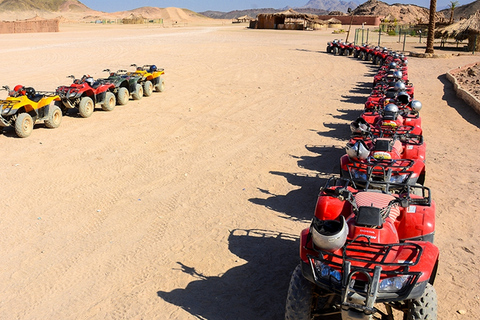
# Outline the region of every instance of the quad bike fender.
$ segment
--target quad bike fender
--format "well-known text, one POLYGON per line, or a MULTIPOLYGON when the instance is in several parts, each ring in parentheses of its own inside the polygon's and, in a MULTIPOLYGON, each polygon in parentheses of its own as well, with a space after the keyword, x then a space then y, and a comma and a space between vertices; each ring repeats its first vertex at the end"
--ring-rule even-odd
POLYGON ((420 240, 433 242, 433 238, 435 230, 435 218, 436 206, 433 200, 429 206, 415 205, 411 205, 406 208, 402 208, 400 217, 397 220, 395 224, 398 231, 399 239, 403 241, 408 240, 420 240))
POLYGON ((318 196, 315 212, 315 216, 320 220, 336 220, 341 214, 345 217, 349 217, 351 210, 351 205, 348 201, 339 199, 340 198, 332 196, 322 193, 318 196))
POLYGON ((425 161, 426 147, 425 143, 424 143, 420 145, 415 145, 407 144, 403 149, 403 158, 406 159, 417 159, 423 161, 425 161))
POLYGON ((319 253, 317 253, 313 250, 309 249, 311 248, 311 244, 308 243, 312 241, 311 240, 309 234, 309 228, 308 228, 301 230, 300 239, 299 249, 301 259, 304 264, 309 265, 308 259, 307 255, 316 255, 319 253))
POLYGON ((61 100, 59 96, 57 95, 53 96, 46 96, 39 101, 38 103, 38 107, 39 109, 44 107, 46 106, 48 107, 51 103, 53 101, 59 101, 61 100))
POLYGON ((378 120, 380 117, 380 115, 375 111, 367 111, 369 112, 364 112, 361 116, 366 122, 372 125, 378 122, 378 120))

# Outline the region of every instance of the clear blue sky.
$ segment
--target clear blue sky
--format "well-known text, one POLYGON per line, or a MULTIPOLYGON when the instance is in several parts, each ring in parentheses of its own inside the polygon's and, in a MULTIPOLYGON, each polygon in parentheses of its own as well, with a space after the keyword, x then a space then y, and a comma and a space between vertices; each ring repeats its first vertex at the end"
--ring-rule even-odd
MULTIPOLYGON (((253 0, 249 1, 235 0, 80 0, 82 3, 95 10, 107 12, 124 11, 146 6, 158 7, 162 8, 171 7, 185 8, 197 12, 201 12, 209 10, 229 12, 227 11, 258 8, 283 8, 287 6, 294 7, 300 7, 307 4, 309 0, 253 0)), ((403 0, 390 1, 392 0, 383 1, 390 4, 397 3, 410 3, 429 8, 430 0, 407 1, 403 0)), ((437 10, 444 9, 450 4, 451 0, 437 0, 437 10)), ((461 5, 473 2, 473 0, 458 0, 459 4, 461 5)), ((360 0, 359 3, 363 3, 367 0, 360 0)))

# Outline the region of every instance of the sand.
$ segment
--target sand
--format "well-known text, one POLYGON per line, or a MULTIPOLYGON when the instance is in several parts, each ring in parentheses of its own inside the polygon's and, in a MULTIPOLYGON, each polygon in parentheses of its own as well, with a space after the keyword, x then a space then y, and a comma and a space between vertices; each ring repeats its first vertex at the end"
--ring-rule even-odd
MULTIPOLYGON (((59 129, 48 129, 39 123, 29 138, 19 140, 11 129, 0 134, 3 212, 0 218, 0 284, 0 319, 282 319, 289 278, 298 261, 298 234, 311 220, 318 190, 339 167, 339 160, 350 131, 348 124, 359 115, 371 87, 375 70, 370 64, 348 57, 338 57, 324 53, 326 42, 334 38, 330 31, 307 32, 245 29, 245 25, 168 28, 139 26, 62 25, 60 33, 0 35, 2 63, 1 85, 23 84, 47 91, 70 82, 65 76, 89 74, 95 77, 106 76, 102 69, 125 69, 131 64, 154 64, 165 69, 166 91, 106 112, 97 109, 89 119, 66 115, 59 129)), ((422 119, 427 148, 427 185, 431 188, 437 207, 436 244, 441 250, 439 270, 435 285, 439 301, 439 320, 476 319, 480 313, 479 222, 480 207, 479 116, 457 97, 444 74, 450 69, 479 61, 478 55, 465 55, 446 59, 409 59, 409 76, 415 87, 416 98, 423 102, 422 119)))

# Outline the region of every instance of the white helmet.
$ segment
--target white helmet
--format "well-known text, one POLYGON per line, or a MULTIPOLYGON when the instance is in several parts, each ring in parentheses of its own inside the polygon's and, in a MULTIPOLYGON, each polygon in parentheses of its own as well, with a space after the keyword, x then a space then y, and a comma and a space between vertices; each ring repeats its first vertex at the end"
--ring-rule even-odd
POLYGON ((320 220, 314 216, 310 229, 311 234, 312 238, 314 244, 321 249, 326 251, 333 252, 343 247, 346 241, 348 233, 348 226, 346 222, 344 217, 340 214, 339 219, 341 221, 335 220, 320 220))
POLYGON ((417 100, 413 100, 412 102, 411 100, 411 107, 414 112, 418 112, 420 111, 422 107, 422 103, 421 102, 417 100))
POLYGON ((350 159, 359 160, 364 160, 368 158, 370 154, 370 151, 363 140, 359 140, 354 143, 354 144, 350 143, 347 143, 346 148, 346 152, 348 156, 350 159))
POLYGON ((370 126, 366 121, 366 120, 360 117, 361 118, 359 118, 351 123, 350 126, 351 132, 354 134, 365 134, 369 132, 370 132, 370 126))
POLYGON ((410 97, 406 91, 401 91, 399 92, 398 92, 396 97, 396 101, 404 105, 408 104, 410 100, 410 97))
POLYGON ((394 86, 395 91, 404 91, 406 88, 405 84, 401 81, 397 81, 394 86))

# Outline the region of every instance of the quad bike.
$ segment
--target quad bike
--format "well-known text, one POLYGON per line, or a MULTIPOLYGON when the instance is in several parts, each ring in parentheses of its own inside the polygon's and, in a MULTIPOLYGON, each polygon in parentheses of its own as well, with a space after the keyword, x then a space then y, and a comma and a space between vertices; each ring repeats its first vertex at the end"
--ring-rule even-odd
MULTIPOLYGON (((334 48, 337 47, 338 47, 339 40, 337 39, 334 40, 330 42, 327 42, 326 52, 329 53, 334 53, 334 48)), ((338 52, 337 53, 338 55, 338 52)))
POLYGON ((60 108, 61 103, 59 96, 52 92, 37 92, 31 87, 24 87, 18 84, 12 92, 8 86, 1 87, 7 91, 9 96, 4 100, 0 100, 0 127, 13 126, 18 137, 23 138, 28 137, 32 132, 36 122, 43 121, 47 128, 56 128, 60 126, 62 119, 62 112, 60 108))
POLYGON ((117 104, 121 105, 125 105, 129 100, 130 96, 135 100, 140 100, 143 96, 143 87, 141 83, 142 77, 138 76, 128 75, 126 70, 120 70, 113 72, 109 69, 105 69, 104 71, 109 73, 109 77, 104 79, 96 79, 104 83, 112 83, 116 86, 114 92, 116 96, 117 104))
POLYGON ((399 105, 392 103, 390 99, 388 99, 384 101, 387 103, 383 108, 382 105, 377 105, 375 108, 367 109, 362 113, 361 118, 365 120, 370 125, 372 129, 383 131, 389 131, 398 127, 412 127, 411 133, 419 135, 422 134, 421 118, 419 112, 423 105, 418 100, 414 100, 404 105, 400 104, 399 105))
POLYGON ((161 77, 164 73, 164 68, 158 68, 154 65, 144 65, 143 67, 139 67, 135 64, 130 65, 136 68, 136 72, 129 72, 128 75, 141 76, 141 81, 139 82, 143 85, 144 95, 147 97, 151 95, 155 89, 156 92, 162 92, 165 90, 165 86, 163 78, 161 77))
POLYGON ((321 190, 318 198, 314 217, 309 228, 302 230, 300 237, 300 263, 292 273, 286 301, 285 320, 329 319, 333 316, 346 320, 360 319, 365 320, 392 320, 396 319, 413 320, 437 319, 437 300, 435 290, 433 286, 438 266, 439 250, 433 243, 435 227, 435 205, 431 198, 429 189, 422 186, 394 185, 385 182, 381 189, 357 189, 347 180, 332 178, 321 190))
POLYGON ((56 92, 60 97, 63 104, 62 110, 64 113, 69 109, 78 108, 78 112, 83 118, 87 118, 91 116, 97 104, 101 106, 102 110, 107 111, 111 111, 116 107, 115 86, 113 83, 104 83, 101 81, 94 81, 92 77, 84 75, 81 79, 76 79, 73 75, 66 77, 74 79, 73 83, 69 86, 61 86, 56 89, 56 92))

